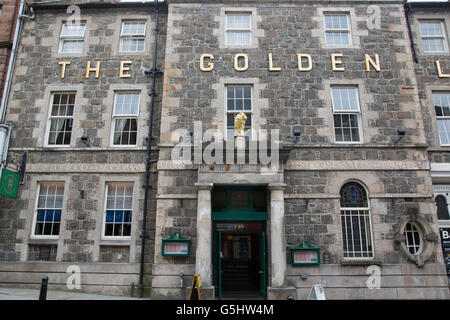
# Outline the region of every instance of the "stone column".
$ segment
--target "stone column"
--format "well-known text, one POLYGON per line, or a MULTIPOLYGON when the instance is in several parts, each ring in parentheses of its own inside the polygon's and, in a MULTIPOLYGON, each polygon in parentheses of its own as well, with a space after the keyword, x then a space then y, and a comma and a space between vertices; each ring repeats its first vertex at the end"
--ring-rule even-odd
POLYGON ((195 185, 198 189, 198 197, 197 226, 196 259, 196 263, 195 272, 200 275, 202 283, 202 287, 212 287, 212 261, 211 252, 212 238, 211 201, 211 191, 213 187, 213 183, 196 183, 195 185))
POLYGON ((271 234, 270 237, 271 245, 270 243, 271 251, 271 287, 278 288, 285 286, 286 273, 287 269, 286 264, 286 253, 284 219, 284 189, 287 184, 279 183, 275 183, 273 184, 269 184, 270 196, 270 230, 271 234))

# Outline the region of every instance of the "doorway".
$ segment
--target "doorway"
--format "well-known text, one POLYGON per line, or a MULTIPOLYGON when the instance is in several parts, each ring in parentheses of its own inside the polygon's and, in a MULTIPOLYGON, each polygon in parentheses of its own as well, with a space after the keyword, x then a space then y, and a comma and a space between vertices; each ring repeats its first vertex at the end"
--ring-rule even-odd
POLYGON ((215 285, 217 289, 217 298, 222 299, 266 299, 266 250, 265 223, 260 221, 220 222, 219 221, 214 223, 215 242, 213 248, 215 255, 215 285))
POLYGON ((262 186, 230 187, 219 186, 213 190, 213 209, 212 213, 213 227, 213 277, 216 294, 219 299, 265 299, 267 283, 266 222, 268 217, 266 207, 266 189, 262 186))

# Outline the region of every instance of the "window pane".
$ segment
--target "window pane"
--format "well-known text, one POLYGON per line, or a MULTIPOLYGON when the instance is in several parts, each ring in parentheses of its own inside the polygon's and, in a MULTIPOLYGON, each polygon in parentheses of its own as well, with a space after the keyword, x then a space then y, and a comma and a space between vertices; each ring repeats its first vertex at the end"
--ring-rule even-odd
POLYGON ((441 52, 445 51, 444 40, 443 38, 433 38, 431 39, 422 39, 423 47, 424 51, 427 52, 441 52))
POLYGON ((358 118, 356 114, 335 114, 334 117, 335 133, 335 137, 336 141, 340 142, 344 141, 353 142, 360 142, 359 131, 358 118))
POLYGON ((145 35, 145 26, 146 26, 145 22, 124 22, 122 25, 122 31, 121 35, 145 35))
POLYGON ((250 32, 241 32, 229 31, 226 33, 227 43, 229 45, 249 45, 251 42, 251 36, 250 32))
POLYGON ((124 38, 122 39, 121 40, 121 46, 120 51, 123 52, 143 52, 145 49, 145 39, 143 38, 124 38))
POLYGON ((62 28, 61 35, 61 37, 84 37, 85 29, 86 26, 84 24, 76 25, 68 25, 64 24, 62 28))
POLYGON ((126 119, 120 118, 115 120, 115 125, 113 137, 113 145, 136 145, 137 141, 137 119, 131 118, 133 119, 126 119))
POLYGON ((59 234, 59 226, 61 221, 64 189, 64 184, 59 182, 53 183, 40 183, 39 188, 38 200, 36 212, 36 224, 34 229, 35 235, 45 235, 54 236, 59 234))
POLYGON ((108 186, 107 207, 114 210, 107 210, 105 217, 105 236, 128 236, 131 234, 132 206, 133 185, 128 183, 109 183, 108 186))
POLYGON ((443 33, 442 26, 441 22, 422 22, 420 23, 420 27, 421 35, 424 36, 443 36, 443 33))
POLYGON ((361 208, 368 207, 368 203, 367 196, 365 189, 357 183, 351 182, 346 184, 341 188, 340 193, 340 206, 346 208, 353 207, 357 207, 361 208))
POLYGON ((138 115, 139 107, 139 98, 140 94, 138 93, 116 93, 116 97, 113 115, 133 115, 137 116, 138 115))
POLYGON ((446 145, 450 143, 450 120, 437 120, 438 129, 440 140, 441 145, 446 145))
POLYGON ((333 108, 336 111, 359 111, 359 107, 358 98, 357 88, 332 88, 333 108))
POLYGON ((84 40, 63 40, 61 50, 62 53, 82 53, 83 51, 84 40))
POLYGON ((227 14, 227 29, 249 29, 251 28, 250 21, 250 15, 239 15, 227 14))
POLYGON ((74 105, 75 99, 75 94, 54 94, 53 99, 53 103, 51 109, 50 123, 48 145, 70 145, 73 120, 74 105))

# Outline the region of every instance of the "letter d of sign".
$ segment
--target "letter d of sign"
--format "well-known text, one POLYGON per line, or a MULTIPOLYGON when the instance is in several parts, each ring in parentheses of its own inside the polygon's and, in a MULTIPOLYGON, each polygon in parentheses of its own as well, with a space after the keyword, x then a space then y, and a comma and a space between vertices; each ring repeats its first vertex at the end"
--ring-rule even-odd
POLYGON ((207 58, 211 60, 214 60, 214 56, 210 54, 202 54, 200 58, 200 70, 203 71, 208 72, 213 70, 214 66, 215 65, 211 62, 208 62, 207 66, 205 68, 204 62, 205 58, 207 58))

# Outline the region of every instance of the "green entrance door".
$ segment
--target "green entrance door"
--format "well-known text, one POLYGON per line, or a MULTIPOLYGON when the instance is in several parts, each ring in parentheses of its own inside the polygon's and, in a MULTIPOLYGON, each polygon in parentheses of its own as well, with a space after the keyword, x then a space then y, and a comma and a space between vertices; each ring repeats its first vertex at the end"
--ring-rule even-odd
POLYGON ((259 271, 260 283, 260 292, 263 298, 265 299, 267 298, 266 293, 266 281, 267 277, 266 270, 266 247, 265 243, 266 239, 265 233, 263 230, 260 234, 260 253, 259 251, 260 259, 259 271))
POLYGON ((220 186, 214 188, 212 195, 213 208, 212 212, 213 228, 213 277, 218 299, 227 298, 266 298, 267 275, 266 268, 267 261, 266 256, 266 223, 268 216, 266 209, 266 188, 261 186, 231 187, 220 186))

